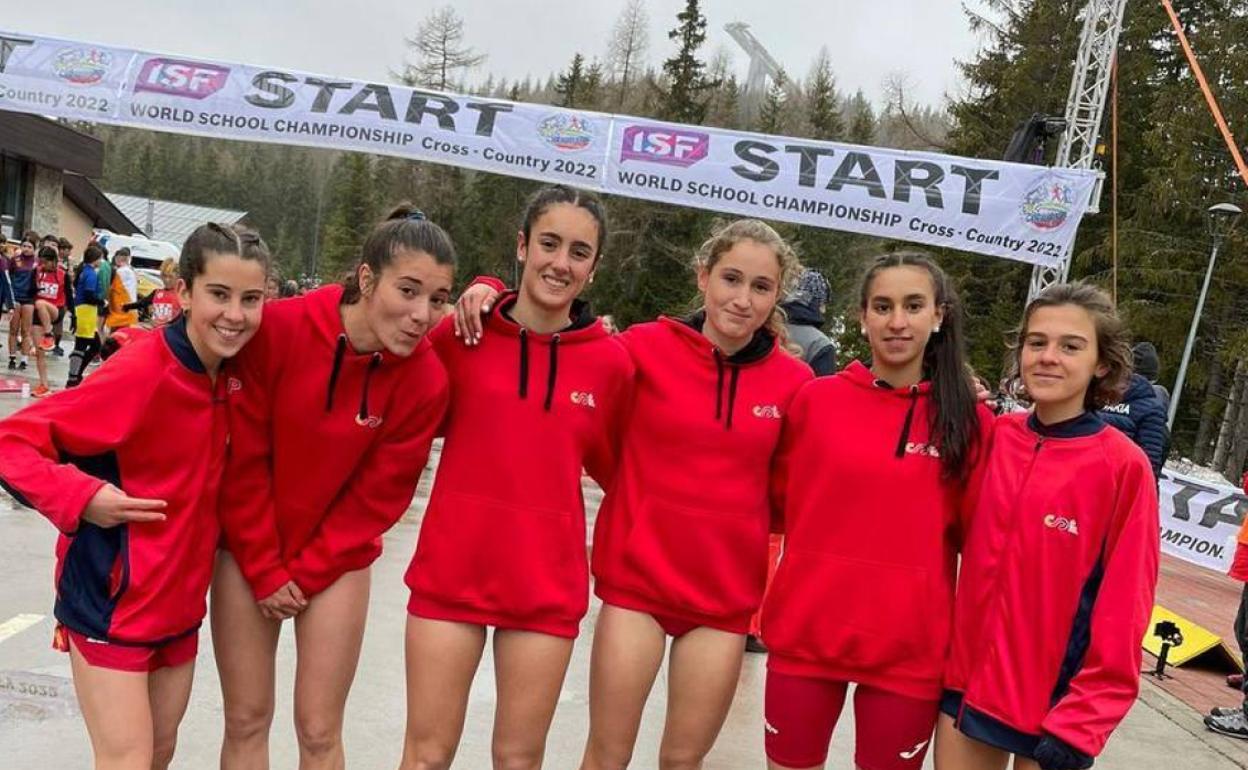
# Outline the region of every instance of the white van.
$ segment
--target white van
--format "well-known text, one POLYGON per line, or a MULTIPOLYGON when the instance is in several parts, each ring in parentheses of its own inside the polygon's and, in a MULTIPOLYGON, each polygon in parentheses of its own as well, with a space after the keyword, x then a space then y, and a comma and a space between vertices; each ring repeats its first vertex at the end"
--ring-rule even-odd
POLYGON ((128 236, 120 235, 104 229, 97 229, 93 231, 94 240, 107 249, 110 255, 124 247, 129 248, 132 258, 132 267, 158 271, 162 262, 168 258, 179 260, 181 250, 173 244, 165 241, 151 240, 140 234, 128 236))
POLYGON ((161 263, 171 257, 175 263, 182 254, 182 250, 168 241, 153 241, 143 235, 121 236, 108 230, 93 230, 92 235, 98 244, 108 249, 110 258, 120 248, 130 248, 130 265, 139 276, 139 296, 144 297, 164 286, 160 276, 161 263))
POLYGON ((140 297, 163 286, 159 272, 161 264, 165 259, 172 258, 176 263, 180 257, 180 249, 172 243, 148 239, 141 234, 128 236, 120 235, 104 229, 93 230, 93 239, 107 249, 110 256, 123 247, 130 249, 132 266, 140 278, 140 297))

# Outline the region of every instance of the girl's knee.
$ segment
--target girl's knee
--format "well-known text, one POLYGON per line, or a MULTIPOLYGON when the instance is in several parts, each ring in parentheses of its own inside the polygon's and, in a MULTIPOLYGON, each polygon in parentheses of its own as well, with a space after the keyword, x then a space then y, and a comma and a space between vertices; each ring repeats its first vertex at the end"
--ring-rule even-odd
POLYGON ((405 741, 401 770, 446 770, 451 767, 456 751, 456 746, 442 742, 425 740, 421 741, 414 740, 409 738, 405 741))
POLYGON ((318 715, 296 714, 296 735, 302 752, 315 756, 328 756, 339 750, 341 746, 342 725, 341 720, 331 719, 318 715))
POLYGON ((224 715, 225 731, 228 738, 235 740, 247 740, 254 739, 259 736, 267 736, 273 719, 273 704, 245 704, 231 703, 226 706, 224 715))
POLYGON ((495 770, 536 770, 542 766, 545 748, 545 743, 526 743, 495 744, 492 748, 493 765, 495 770))

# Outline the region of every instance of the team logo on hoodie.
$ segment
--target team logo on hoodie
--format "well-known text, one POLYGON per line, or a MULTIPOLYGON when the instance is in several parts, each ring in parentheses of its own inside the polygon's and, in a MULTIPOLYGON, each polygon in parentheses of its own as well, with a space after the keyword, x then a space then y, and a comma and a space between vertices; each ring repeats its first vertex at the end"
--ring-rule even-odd
POLYGON ((1044 522, 1046 527, 1062 532, 1066 532, 1077 537, 1079 533, 1076 520, 1060 516, 1053 514, 1045 515, 1044 522))
POLYGON ((929 443, 915 442, 906 442, 905 451, 908 454, 922 455, 938 459, 941 455, 938 447, 929 443))
POLYGON ((756 417, 764 419, 782 419, 782 414, 780 408, 775 405, 755 405, 752 410, 752 414, 756 417))
POLYGON ((227 393, 236 393, 242 391, 242 383, 238 378, 232 377, 227 378, 227 393))
POLYGON ((596 408, 596 403, 594 394, 590 391, 571 391, 570 398, 572 403, 581 406, 592 409, 596 408))
POLYGON ((362 418, 358 413, 355 419, 358 425, 370 428, 377 429, 382 423, 383 419, 381 416, 371 415, 362 418))

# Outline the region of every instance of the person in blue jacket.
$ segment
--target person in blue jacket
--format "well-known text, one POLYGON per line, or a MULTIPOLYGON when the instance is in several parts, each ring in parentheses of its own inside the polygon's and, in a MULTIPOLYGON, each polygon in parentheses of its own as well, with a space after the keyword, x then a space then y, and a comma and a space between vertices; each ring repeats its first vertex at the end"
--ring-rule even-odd
POLYGON ((1155 479, 1159 479, 1167 455, 1170 442, 1170 434, 1167 425, 1167 409, 1158 396, 1148 378, 1138 373, 1132 373, 1127 390, 1120 403, 1102 408, 1099 413, 1104 421, 1119 430, 1144 450, 1150 462, 1155 479))

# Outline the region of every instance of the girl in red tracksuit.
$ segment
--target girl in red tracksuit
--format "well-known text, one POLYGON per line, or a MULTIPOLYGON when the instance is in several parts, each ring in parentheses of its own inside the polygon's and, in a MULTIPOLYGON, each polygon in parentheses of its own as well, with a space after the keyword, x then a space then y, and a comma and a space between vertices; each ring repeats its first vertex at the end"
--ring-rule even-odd
POLYGON ((855 684, 856 766, 870 770, 903 770, 921 767, 937 716, 943 666, 949 640, 962 511, 991 430, 991 414, 977 403, 964 360, 962 308, 949 280, 934 262, 918 253, 901 252, 877 257, 865 275, 860 291, 860 321, 871 350, 871 366, 855 362, 833 377, 816 379, 800 391, 788 411, 773 476, 775 505, 782 515, 785 548, 762 611, 762 634, 769 651, 765 704, 765 743, 770 768, 822 767, 851 682, 855 684))
POLYGON ((268 766, 267 736, 273 713, 276 646, 284 619, 294 617, 298 662, 295 677, 295 717, 302 767, 341 767, 344 762, 341 733, 347 695, 358 661, 368 605, 371 565, 381 553, 381 537, 408 509, 447 403, 447 375, 425 336, 447 306, 454 270, 455 249, 446 233, 415 210, 402 205, 366 237, 359 263, 347 285, 333 285, 269 305, 265 328, 238 363, 242 390, 234 418, 228 481, 223 490, 221 513, 227 551, 220 552, 213 587, 212 617, 214 648, 221 677, 225 716, 222 768, 268 766))
POLYGON ((1151 614, 1159 560, 1158 495, 1148 458, 1136 444, 1098 419, 1096 410, 1119 399, 1129 380, 1132 358, 1124 330, 1106 293, 1087 284, 1054 285, 1028 305, 1014 351, 1014 375, 1035 407, 1030 413, 1008 415, 998 422, 962 559, 952 647, 946 671, 936 763, 941 770, 986 770, 1003 766, 1012 753, 1017 767, 1062 770, 1088 768, 1137 697, 1142 641, 1151 614))
POLYGON ((751 615, 761 600, 768 566, 768 468, 791 397, 813 372, 779 346, 776 303, 800 268, 793 250, 766 223, 742 219, 720 229, 703 244, 695 261, 705 308, 686 318, 666 318, 633 327, 618 336, 636 368, 634 403, 624 427, 619 465, 598 515, 593 552, 595 591, 604 603, 596 626, 591 665, 591 727, 582 768, 621 767, 629 763, 647 697, 672 637, 667 726, 660 751, 661 762, 698 763, 711 748, 733 699, 751 615))
POLYGON ((518 291, 502 295, 485 321, 487 333, 478 345, 466 346, 455 339, 451 318, 430 335, 448 371, 452 398, 444 427, 445 443, 416 550, 405 579, 411 591, 407 632, 408 721, 402 767, 448 767, 458 746, 471 684, 490 628, 494 628, 494 662, 498 694, 493 743, 495 763, 504 767, 541 766, 547 734, 579 625, 588 605, 585 517, 581 488, 582 468, 606 486, 615 463, 614 439, 629 405, 633 369, 627 355, 577 297, 592 277, 606 237, 605 212, 596 196, 561 185, 540 189, 529 201, 518 237, 517 256, 524 270, 518 291))
POLYGON ((248 342, 260 323, 268 253, 255 235, 207 224, 193 232, 182 249, 180 291, 190 310, 186 319, 131 345, 77 388, 60 392, 0 422, 0 482, 21 502, 39 510, 62 532, 57 545, 55 647, 70 653, 76 692, 99 767, 166 768, 173 755, 179 723, 190 693, 194 660, 218 535, 217 500, 228 440, 228 402, 237 392, 238 381, 224 363, 248 342), (179 436, 177 452, 168 451, 169 435, 179 436))

